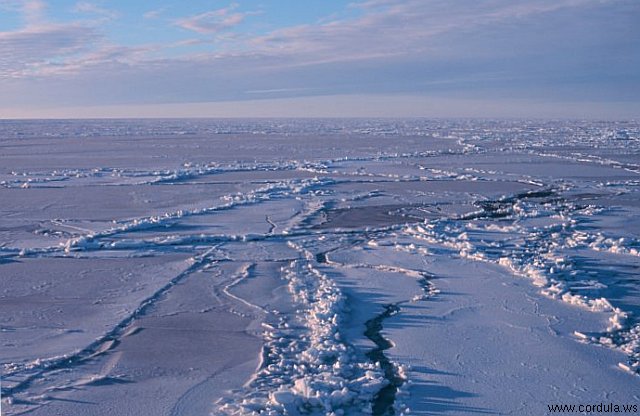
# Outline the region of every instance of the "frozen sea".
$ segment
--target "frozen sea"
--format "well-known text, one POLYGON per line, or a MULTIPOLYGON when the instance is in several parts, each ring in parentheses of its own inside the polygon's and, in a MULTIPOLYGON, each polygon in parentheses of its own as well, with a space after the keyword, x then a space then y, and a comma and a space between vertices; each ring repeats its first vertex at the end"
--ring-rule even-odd
POLYGON ((258 120, 162 120, 0 121, 0 360, 2 372, 2 415, 395 415, 547 414, 553 404, 640 405, 640 122, 449 120, 258 120))

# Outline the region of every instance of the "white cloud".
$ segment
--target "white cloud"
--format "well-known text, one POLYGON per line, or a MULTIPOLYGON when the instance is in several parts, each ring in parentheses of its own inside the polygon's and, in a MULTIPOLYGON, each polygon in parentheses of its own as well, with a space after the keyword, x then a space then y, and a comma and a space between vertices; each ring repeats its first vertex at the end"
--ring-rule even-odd
POLYGON ((24 29, 12 32, 0 32, 0 79, 22 77, 28 75, 38 74, 38 68, 47 63, 58 61, 62 58, 87 50, 90 44, 97 39, 98 35, 93 29, 78 25, 60 25, 47 24, 36 27, 28 27, 24 29))
POLYGON ((41 24, 44 20, 44 13, 47 7, 46 3, 41 0, 29 0, 23 2, 23 11, 25 22, 27 26, 33 26, 41 24))
MULTIPOLYGON (((251 37, 248 33, 237 34, 228 31, 256 12, 239 12, 237 4, 176 20, 172 24, 203 35, 215 35, 206 40, 202 39, 179 40, 163 45, 147 45, 140 48, 155 51, 157 56, 162 56, 162 50, 173 49, 172 56, 181 47, 211 42, 214 52, 200 52, 196 55, 167 59, 181 65, 190 60, 195 65, 206 65, 208 61, 235 60, 244 55, 250 59, 257 55, 265 57, 265 63, 273 68, 284 67, 288 68, 359 61, 390 60, 441 59, 443 55, 458 54, 457 60, 464 51, 456 50, 444 37, 461 33, 470 34, 485 27, 497 30, 503 25, 509 26, 519 19, 564 8, 593 4, 593 0, 540 0, 534 3, 508 0, 496 0, 489 2, 465 0, 455 3, 445 0, 369 0, 351 4, 350 8, 362 10, 359 17, 313 24, 285 27, 260 36, 251 37)), ((43 15, 47 5, 41 0, 22 1, 22 11, 29 24, 26 28, 13 32, 0 32, 0 51, 3 55, 0 65, 0 77, 10 74, 14 77, 39 72, 50 74, 65 72, 64 66, 68 63, 76 72, 82 69, 82 56, 68 57, 86 49, 86 67, 95 63, 94 54, 116 46, 107 44, 104 37, 98 43, 100 21, 55 25, 47 24, 43 15)), ((74 8, 79 12, 97 14, 105 18, 114 18, 117 14, 87 1, 79 1, 74 8)), ((128 66, 153 67, 157 63, 146 60, 138 47, 131 55, 128 66)), ((145 17, 156 18, 164 9, 148 11, 145 17)))
POLYGON ((213 34, 221 32, 236 26, 244 21, 246 17, 255 13, 249 12, 236 12, 238 4, 233 2, 230 6, 181 19, 176 20, 175 24, 180 27, 202 34, 213 34))
POLYGON ((600 103, 560 102, 552 104, 531 100, 476 100, 404 95, 334 95, 326 96, 256 100, 190 103, 64 107, 42 107, 35 110, 12 107, 6 108, 0 107, 0 118, 152 118, 170 118, 175 117, 196 118, 219 117, 328 117, 332 118, 349 117, 477 117, 485 118, 496 117, 531 118, 533 117, 609 120, 632 119, 639 114, 640 105, 625 103, 600 103))
POLYGON ((46 17, 47 4, 41 0, 29 0, 18 2, 8 2, 3 5, 21 13, 24 20, 24 26, 16 30, 0 32, 0 80, 34 77, 44 77, 65 71, 83 61, 89 66, 94 60, 93 53, 103 47, 105 40, 97 26, 105 19, 115 18, 116 14, 89 2, 78 2, 73 9, 77 12, 96 14, 100 15, 102 19, 91 21, 76 21, 61 23, 53 23, 46 17))
POLYGON ((244 92, 247 94, 265 94, 270 95, 268 94, 286 93, 293 92, 310 91, 316 88, 304 87, 299 87, 297 88, 280 88, 266 89, 248 90, 244 92))
POLYGON ((359 9, 364 13, 359 17, 313 25, 305 25, 283 28, 255 38, 250 41, 254 50, 271 54, 283 54, 296 56, 299 64, 316 64, 343 61, 364 60, 405 56, 434 56, 449 48, 449 44, 442 46, 439 41, 441 37, 453 34, 469 33, 489 27, 497 31, 502 26, 512 26, 520 20, 562 9, 593 5, 594 0, 540 0, 533 2, 506 0, 485 1, 467 0, 452 2, 448 0, 371 0, 350 4, 350 8, 359 9))
POLYGON ((102 7, 94 3, 89 2, 85 1, 79 1, 74 7, 74 11, 81 13, 85 13, 90 14, 97 15, 106 20, 111 20, 116 18, 120 15, 116 12, 102 7))
MULTIPOLYGON (((31 25, 16 31, 0 33, 0 85, 6 96, 0 103, 12 103, 8 91, 18 91, 33 102, 64 100, 66 105, 86 103, 186 102, 347 94, 423 94, 446 91, 457 98, 479 98, 488 93, 498 97, 540 97, 546 94, 553 101, 563 97, 559 91, 568 83, 555 77, 559 74, 576 81, 575 73, 598 66, 583 65, 577 60, 574 42, 587 50, 591 42, 622 42, 619 33, 610 39, 597 33, 589 40, 584 40, 592 24, 625 16, 618 10, 604 18, 598 17, 617 0, 540 0, 535 2, 518 0, 461 1, 439 0, 371 0, 351 4, 351 17, 280 28, 258 37, 245 30, 232 30, 252 12, 241 12, 237 4, 169 22, 192 32, 183 38, 176 36, 169 41, 130 47, 109 43, 98 22, 85 20, 60 24, 47 23, 44 17, 45 3, 34 0, 29 9, 31 25), (557 42, 572 50, 566 60, 557 42), (32 83, 34 77, 48 77, 49 83, 32 83), (569 62, 566 67, 559 67, 558 62, 569 62)), ((582 85, 566 86, 566 100, 587 96, 594 97, 605 93, 621 102, 630 91, 613 92, 606 80, 595 86, 585 77, 582 85)), ((619 49, 602 48, 597 51, 616 60, 619 49)), ((585 62, 602 61, 601 56, 582 51, 585 62)), ((157 18, 164 9, 149 11, 147 19, 157 18)), ((77 6, 89 14, 94 7, 82 2, 77 6)), ((15 5, 11 7, 27 16, 27 9, 15 5)), ((145 25, 167 23, 166 18, 145 25)), ((626 68, 637 66, 635 59, 626 68)))
POLYGON ((144 13, 143 16, 144 19, 156 19, 160 17, 166 10, 166 7, 150 10, 144 13))

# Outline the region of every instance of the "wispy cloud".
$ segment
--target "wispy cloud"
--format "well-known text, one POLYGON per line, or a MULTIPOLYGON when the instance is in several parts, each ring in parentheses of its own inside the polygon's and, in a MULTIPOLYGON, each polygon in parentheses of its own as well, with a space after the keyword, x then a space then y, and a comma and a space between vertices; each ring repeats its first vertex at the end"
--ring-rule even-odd
POLYGON ((28 28, 13 32, 0 33, 0 78, 15 78, 33 75, 43 75, 38 70, 47 65, 59 65, 62 58, 71 56, 80 52, 88 50, 89 45, 93 43, 98 37, 97 33, 90 28, 77 25, 47 25, 34 28, 28 28))
POLYGON ((453 3, 447 0, 370 0, 365 2, 353 3, 349 7, 363 11, 362 15, 356 19, 336 20, 315 25, 302 25, 280 29, 251 40, 254 49, 267 53, 295 55, 301 64, 376 59, 387 57, 436 55, 442 49, 448 49, 448 45, 443 46, 438 39, 451 34, 467 34, 484 27, 494 26, 496 30, 503 24, 510 26, 516 21, 562 9, 593 5, 593 0, 541 0, 534 2, 518 2, 499 0, 490 2, 464 1, 453 3))
MULTIPOLYGON (((259 36, 251 36, 247 33, 235 35, 229 30, 243 23, 247 17, 257 12, 240 12, 238 3, 232 3, 226 7, 175 20, 174 25, 201 35, 215 35, 208 40, 190 39, 177 40, 163 45, 143 45, 132 53, 138 61, 131 60, 129 65, 155 66, 155 62, 148 62, 139 49, 169 49, 214 43, 213 52, 200 52, 191 58, 192 64, 201 65, 209 60, 229 59, 235 61, 245 54, 249 60, 257 56, 263 56, 265 66, 291 68, 353 61, 437 59, 457 53, 457 60, 467 51, 452 49, 447 37, 453 35, 470 34, 487 26, 499 31, 500 25, 512 26, 515 21, 562 9, 593 5, 593 0, 541 0, 534 2, 514 2, 510 0, 496 0, 489 2, 463 0, 454 4, 447 0, 370 0, 350 4, 350 8, 362 11, 358 17, 281 28, 259 36)), ((95 42, 100 35, 99 22, 79 22, 54 25, 46 22, 44 14, 47 7, 43 0, 28 0, 21 3, 26 27, 18 31, 0 33, 0 51, 5 50, 2 67, 15 76, 34 73, 32 63, 41 62, 36 68, 43 69, 52 57, 57 71, 69 60, 64 58, 92 45, 91 53, 118 45, 99 45, 95 42), (24 72, 25 66, 31 66, 31 71, 24 72)), ((86 0, 75 4, 76 12, 95 14, 105 19, 114 19, 118 14, 86 0)), ((157 18, 166 9, 160 8, 145 13, 147 19, 157 18)), ((81 57, 74 57, 73 67, 78 71, 81 57)), ((175 64, 183 66, 188 58, 183 55, 175 64)), ((95 61, 88 53, 86 58, 88 67, 95 61)))
POLYGON ((24 19, 27 26, 35 26, 43 23, 44 19, 44 13, 47 6, 45 2, 41 0, 28 0, 23 2, 23 9, 24 19))
POLYGON ((393 0, 370 0, 353 2, 344 10, 329 10, 326 15, 296 20, 308 23, 275 26, 268 18, 273 6, 264 6, 265 19, 250 19, 256 12, 243 10, 236 2, 214 10, 199 9, 192 4, 184 8, 179 1, 153 3, 158 7, 143 14, 140 8, 119 5, 117 10, 104 10, 102 0, 77 1, 74 12, 56 13, 57 21, 48 19, 46 0, 0 0, 0 7, 13 14, 8 27, 22 21, 23 27, 0 33, 0 91, 0 104, 12 101, 7 91, 19 84, 22 95, 33 100, 64 96, 69 103, 78 102, 185 102, 363 94, 414 94, 447 93, 472 99, 489 92, 495 96, 560 97, 568 101, 581 95, 601 98, 607 94, 621 101, 638 91, 638 74, 640 58, 634 53, 640 33, 630 22, 640 11, 637 0, 393 0), (104 25, 105 19, 115 19, 118 12, 127 17, 123 22, 145 19, 122 44, 122 34, 108 31, 122 29, 122 25, 104 25), (50 81, 46 83, 31 83, 37 77, 50 81), (189 9, 179 17, 173 12, 189 9))
POLYGON ((98 35, 94 29, 78 23, 59 24, 50 22, 46 17, 47 3, 41 0, 30 0, 21 2, 20 12, 24 21, 24 27, 13 31, 0 32, 0 79, 13 78, 19 78, 31 75, 40 75, 39 70, 42 66, 59 64, 62 59, 87 50, 89 46, 97 39, 98 35))
MULTIPOLYGON (((24 21, 24 26, 16 30, 0 32, 0 79, 13 79, 31 77, 45 77, 69 67, 71 62, 85 61, 92 62, 88 59, 104 41, 104 37, 100 34, 95 21, 76 21, 61 23, 51 21, 46 14, 49 5, 41 0, 29 0, 22 2, 21 8, 15 9, 21 13, 24 21)), ((87 2, 78 2, 73 9, 78 12, 98 14, 104 18, 114 18, 116 14, 87 2)))
POLYGON ((237 12, 238 4, 233 3, 227 7, 199 14, 185 18, 176 20, 175 24, 180 27, 205 35, 218 33, 229 29, 238 25, 244 21, 246 17, 255 13, 249 12, 237 12))
POLYGON ((259 94, 257 95, 263 94, 267 95, 272 94, 285 93, 298 92, 314 90, 314 88, 304 87, 300 87, 298 88, 279 88, 269 89, 265 89, 249 90, 244 92, 247 94, 259 94))
POLYGON ((166 7, 161 7, 161 8, 150 10, 144 13, 143 16, 144 19, 156 19, 160 17, 167 9, 166 7))
POLYGON ((110 10, 93 3, 85 1, 79 1, 74 7, 74 11, 81 13, 91 14, 99 16, 103 19, 110 20, 117 18, 120 14, 114 10, 110 10))

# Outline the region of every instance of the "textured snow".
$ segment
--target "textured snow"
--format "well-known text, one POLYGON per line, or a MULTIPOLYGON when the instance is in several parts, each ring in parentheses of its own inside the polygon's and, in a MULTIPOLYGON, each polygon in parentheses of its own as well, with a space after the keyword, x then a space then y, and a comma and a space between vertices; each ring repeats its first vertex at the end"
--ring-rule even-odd
POLYGON ((544 414, 551 403, 637 402, 640 367, 640 196, 640 125, 633 122, 362 120, 99 120, 93 121, 0 121, 0 317, 3 414, 62 415, 205 415, 518 414, 544 414))

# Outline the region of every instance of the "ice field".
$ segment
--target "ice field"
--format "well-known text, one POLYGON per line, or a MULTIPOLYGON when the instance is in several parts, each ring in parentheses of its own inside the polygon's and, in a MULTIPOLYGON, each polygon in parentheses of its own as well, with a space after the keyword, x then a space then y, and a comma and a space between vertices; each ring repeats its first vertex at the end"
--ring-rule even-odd
POLYGON ((264 120, 176 120, 0 121, 0 361, 2 365, 2 415, 387 415, 546 414, 549 403, 640 403, 640 124, 636 122, 443 120, 264 120))

